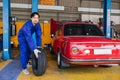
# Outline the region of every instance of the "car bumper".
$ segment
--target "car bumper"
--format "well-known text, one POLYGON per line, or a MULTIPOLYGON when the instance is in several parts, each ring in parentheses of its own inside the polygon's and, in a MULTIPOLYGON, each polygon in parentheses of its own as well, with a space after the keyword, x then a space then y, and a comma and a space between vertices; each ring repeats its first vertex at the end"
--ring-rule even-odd
POLYGON ((64 56, 62 56, 64 61, 69 64, 78 65, 96 65, 99 64, 97 65, 104 64, 120 64, 120 59, 70 59, 64 56))

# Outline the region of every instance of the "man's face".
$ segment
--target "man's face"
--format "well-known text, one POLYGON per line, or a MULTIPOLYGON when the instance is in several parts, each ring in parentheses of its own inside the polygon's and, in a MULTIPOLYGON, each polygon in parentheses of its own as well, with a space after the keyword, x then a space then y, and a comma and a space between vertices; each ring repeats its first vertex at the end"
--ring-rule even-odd
POLYGON ((37 15, 33 15, 35 16, 31 18, 32 22, 34 25, 39 22, 39 16, 37 15))

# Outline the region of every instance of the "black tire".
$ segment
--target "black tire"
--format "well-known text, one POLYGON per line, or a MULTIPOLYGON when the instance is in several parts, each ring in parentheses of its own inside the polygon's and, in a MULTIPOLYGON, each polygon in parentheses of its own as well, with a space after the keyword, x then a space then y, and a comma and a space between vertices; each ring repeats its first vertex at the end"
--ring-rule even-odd
POLYGON ((45 51, 41 48, 39 48, 37 49, 41 51, 42 52, 38 54, 38 60, 36 57, 33 52, 32 56, 32 68, 34 75, 39 76, 40 76, 44 74, 46 70, 46 65, 47 63, 45 51))
POLYGON ((107 68, 109 68, 113 66, 111 65, 100 65, 100 67, 107 68))
POLYGON ((57 60, 57 64, 59 69, 65 68, 70 66, 70 65, 64 62, 62 58, 62 56, 60 50, 58 51, 57 60))
POLYGON ((58 68, 61 68, 59 69, 63 68, 62 61, 62 57, 60 53, 60 52, 59 50, 57 57, 57 62, 58 68))

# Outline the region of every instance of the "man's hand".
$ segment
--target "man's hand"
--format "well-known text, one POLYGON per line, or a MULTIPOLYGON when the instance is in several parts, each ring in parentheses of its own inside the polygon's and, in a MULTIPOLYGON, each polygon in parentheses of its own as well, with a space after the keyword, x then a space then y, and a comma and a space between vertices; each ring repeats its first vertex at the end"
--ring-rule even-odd
POLYGON ((43 48, 41 46, 37 46, 37 48, 43 48))
POLYGON ((38 57, 38 53, 40 53, 42 52, 37 49, 36 50, 35 48, 34 53, 36 57, 37 59, 38 57))

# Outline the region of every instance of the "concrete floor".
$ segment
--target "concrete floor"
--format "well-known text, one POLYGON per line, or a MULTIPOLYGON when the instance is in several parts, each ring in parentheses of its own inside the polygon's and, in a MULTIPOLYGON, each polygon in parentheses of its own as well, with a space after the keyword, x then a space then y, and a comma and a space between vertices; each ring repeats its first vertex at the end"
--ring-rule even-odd
MULTIPOLYGON (((20 73, 17 79, 18 80, 120 80, 120 66, 106 67, 108 68, 102 67, 98 67, 96 68, 92 66, 80 66, 74 67, 76 66, 72 67, 63 69, 58 69, 56 63, 57 65, 56 61, 56 57, 55 56, 51 56, 48 50, 46 51, 47 53, 47 60, 48 60, 46 73, 42 76, 37 77, 35 76, 34 75, 32 72, 31 66, 30 68, 28 68, 31 74, 29 75, 22 74, 24 73, 22 72, 20 73)), ((5 65, 10 62, 11 62, 10 60, 8 61, 2 61, 0 62, 0 66, 5 64, 5 65)), ((17 55, 19 51, 18 50, 13 52, 15 52, 14 56, 17 52, 17 55)), ((0 69, 2 69, 1 67, 0 69)))

